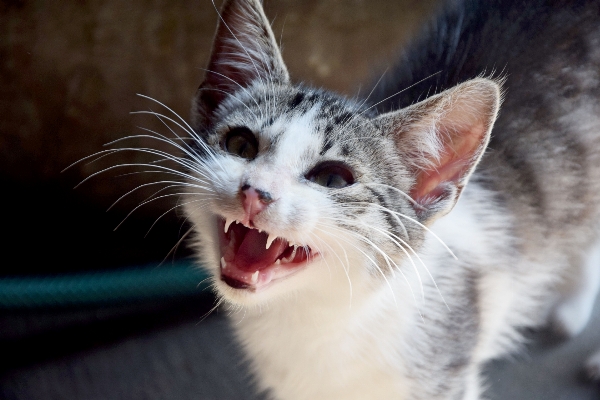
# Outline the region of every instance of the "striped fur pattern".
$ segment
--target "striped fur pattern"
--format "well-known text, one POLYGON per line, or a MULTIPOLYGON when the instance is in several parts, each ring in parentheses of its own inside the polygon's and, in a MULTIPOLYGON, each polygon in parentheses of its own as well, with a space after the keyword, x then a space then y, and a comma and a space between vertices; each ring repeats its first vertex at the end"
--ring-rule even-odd
POLYGON ((566 333, 572 336, 585 327, 598 286, 579 282, 598 282, 600 243, 597 232, 600 194, 600 23, 597 2, 532 1, 528 6, 518 1, 453 1, 403 54, 396 70, 371 101, 346 99, 326 91, 292 84, 259 0, 228 0, 224 4, 206 77, 193 104, 194 153, 189 162, 192 189, 185 197, 186 216, 195 226, 197 257, 212 276, 219 303, 228 309, 237 337, 243 346, 259 387, 274 399, 484 399, 480 368, 485 362, 519 348, 521 328, 540 325, 549 318, 566 333), (311 251, 307 263, 295 272, 259 291, 247 285, 235 287, 222 278, 223 260, 218 241, 224 226, 247 217, 242 204, 248 186, 268 195, 269 204, 252 218, 251 227, 311 251), (353 175, 336 188, 312 180, 311 170, 333 163, 353 175), (231 132, 242 127, 256 143, 256 155, 240 157, 225 145, 231 132), (498 118, 503 89, 507 96, 498 118), (435 84, 436 95, 423 96, 435 84), (502 79, 485 77, 497 70, 502 79))

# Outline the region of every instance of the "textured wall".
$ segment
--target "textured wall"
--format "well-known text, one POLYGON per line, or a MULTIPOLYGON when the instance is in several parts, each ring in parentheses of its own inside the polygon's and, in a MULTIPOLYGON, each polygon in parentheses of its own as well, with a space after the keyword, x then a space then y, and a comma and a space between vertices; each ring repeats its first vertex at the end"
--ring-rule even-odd
MULTIPOLYGON (((104 208, 130 189, 151 179, 143 174, 116 178, 114 173, 95 178, 74 192, 70 189, 75 183, 101 168, 119 163, 143 162, 148 158, 135 152, 122 153, 94 164, 80 164, 63 174, 59 172, 72 162, 102 149, 104 143, 139 132, 137 125, 169 133, 155 118, 129 115, 131 111, 160 108, 136 96, 139 92, 162 101, 187 118, 191 99, 202 78, 216 22, 216 12, 210 0, 134 0, 30 1, 4 0, 0 5, 0 179, 4 187, 12 189, 10 199, 4 199, 5 208, 22 209, 14 223, 20 226, 41 224, 34 211, 44 210, 46 200, 61 205, 77 198, 79 219, 85 219, 85 206, 104 208)), ((325 0, 266 0, 266 11, 283 46, 283 54, 293 78, 353 95, 381 72, 403 42, 432 8, 433 0, 325 0)), ((141 190, 119 205, 111 218, 117 220, 152 192, 141 190)), ((148 205, 135 214, 144 218, 157 217, 172 201, 148 205)), ((150 146, 149 140, 131 140, 130 146, 150 146)), ((52 213, 69 212, 54 205, 52 213)))

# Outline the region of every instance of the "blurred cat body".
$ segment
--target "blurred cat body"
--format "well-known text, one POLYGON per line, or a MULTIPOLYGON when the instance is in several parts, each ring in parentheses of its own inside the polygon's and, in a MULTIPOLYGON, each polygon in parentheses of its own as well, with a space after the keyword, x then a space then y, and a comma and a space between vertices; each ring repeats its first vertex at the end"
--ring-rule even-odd
POLYGON ((405 50, 398 65, 381 83, 372 101, 379 109, 323 91, 291 83, 269 25, 257 0, 226 0, 206 76, 194 102, 195 155, 190 160, 190 192, 185 198, 186 215, 196 228, 196 247, 202 264, 211 272, 219 299, 230 308, 235 333, 247 355, 259 386, 278 399, 479 399, 483 395, 479 369, 487 361, 519 348, 521 328, 543 324, 549 317, 568 335, 577 334, 587 323, 600 279, 600 247, 597 230, 600 207, 600 87, 600 25, 597 2, 564 3, 557 1, 534 1, 526 5, 516 1, 454 2, 405 50), (444 90, 417 103, 431 85, 444 90), (481 77, 503 68, 502 79, 481 77), (499 118, 496 122, 504 87, 508 93, 499 118))

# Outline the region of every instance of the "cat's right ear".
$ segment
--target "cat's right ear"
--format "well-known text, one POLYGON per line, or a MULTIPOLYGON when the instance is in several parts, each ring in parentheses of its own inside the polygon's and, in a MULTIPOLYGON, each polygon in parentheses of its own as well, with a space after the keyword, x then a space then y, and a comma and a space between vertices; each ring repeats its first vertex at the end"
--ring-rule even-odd
POLYGON ((220 19, 214 41, 211 55, 204 81, 199 87, 194 104, 193 115, 195 126, 206 126, 210 124, 210 120, 213 113, 227 96, 239 91, 245 92, 249 86, 256 83, 268 85, 289 83, 289 76, 270 25, 264 13, 260 0, 226 0, 219 15, 220 19))
POLYGON ((449 212, 454 206, 474 169, 485 151, 500 106, 501 98, 500 82, 479 78, 466 82, 404 109, 379 116, 376 120, 386 134, 391 136, 396 144, 397 151, 411 174, 413 181, 409 194, 414 201, 413 205, 418 218, 424 223, 430 223, 449 212))

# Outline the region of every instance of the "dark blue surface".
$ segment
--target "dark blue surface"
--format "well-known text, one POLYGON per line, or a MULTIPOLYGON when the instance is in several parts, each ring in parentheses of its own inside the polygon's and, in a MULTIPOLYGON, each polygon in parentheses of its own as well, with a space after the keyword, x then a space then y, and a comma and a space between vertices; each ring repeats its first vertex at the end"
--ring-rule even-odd
POLYGON ((192 262, 178 261, 178 262, 134 268, 43 276, 6 277, 0 279, 0 309, 8 310, 19 309, 35 309, 53 307, 85 307, 99 305, 120 304, 138 301, 146 301, 159 298, 170 298, 196 295, 207 289, 209 283, 207 274, 192 262))

